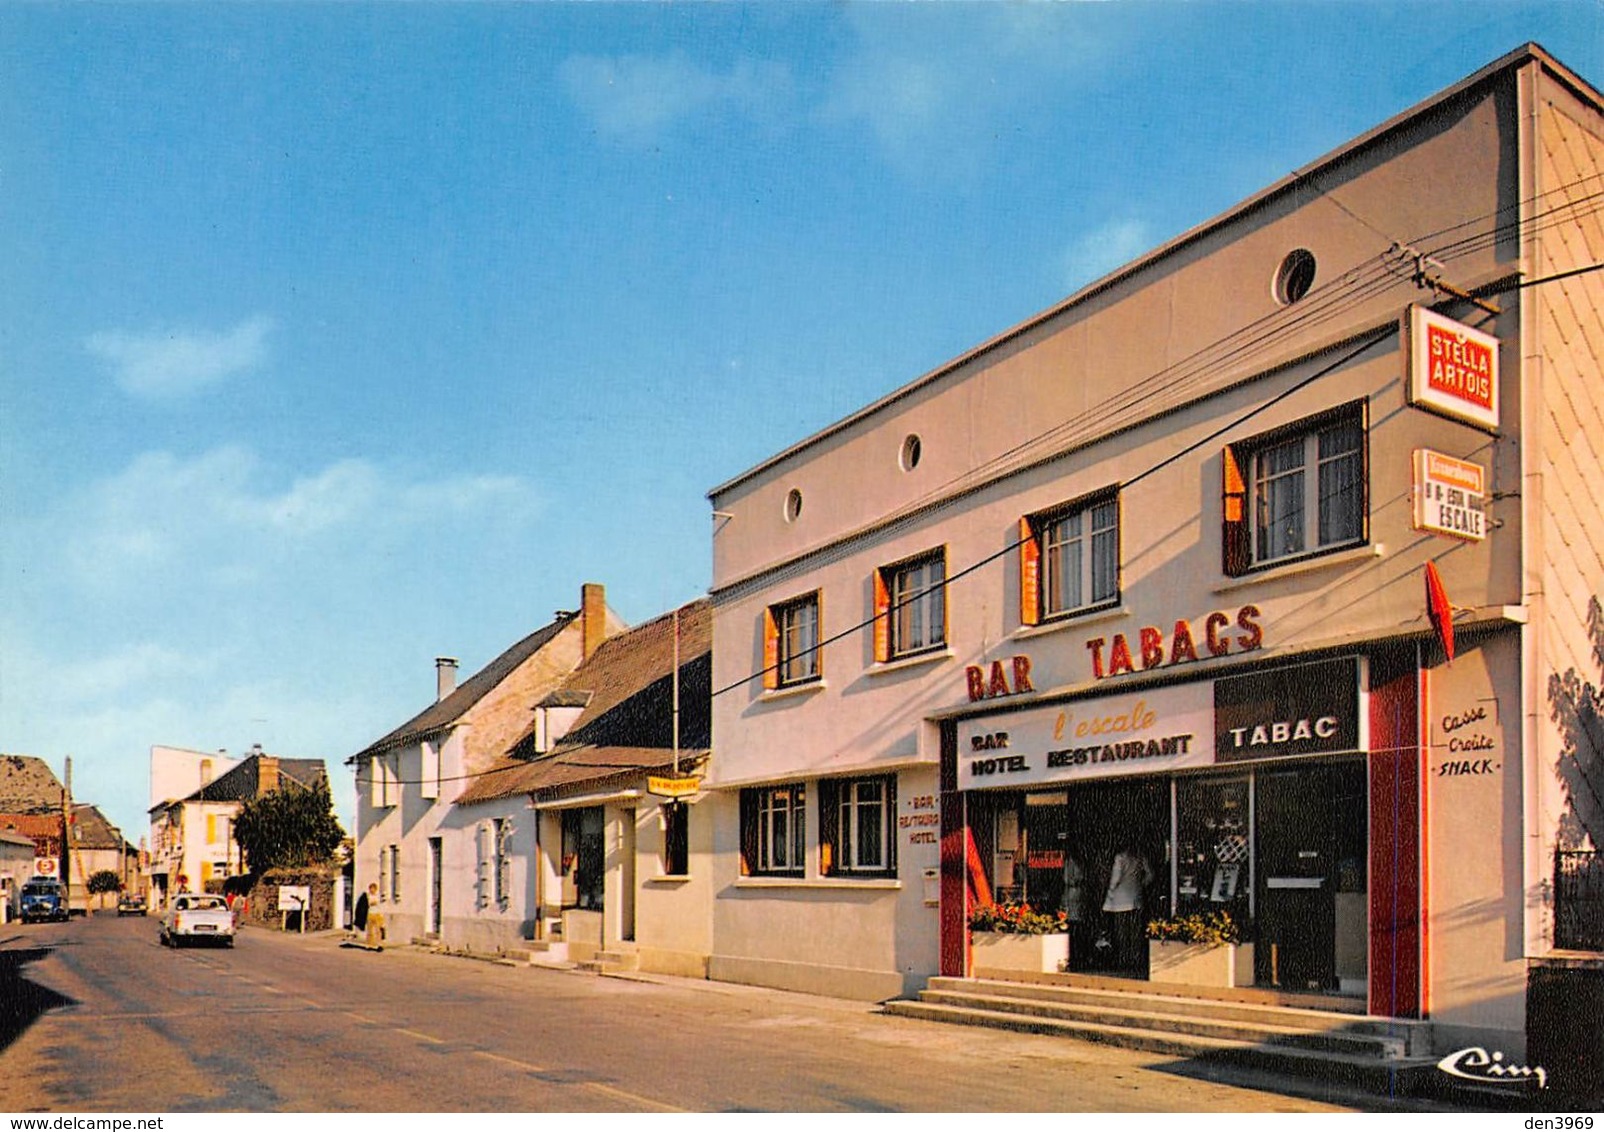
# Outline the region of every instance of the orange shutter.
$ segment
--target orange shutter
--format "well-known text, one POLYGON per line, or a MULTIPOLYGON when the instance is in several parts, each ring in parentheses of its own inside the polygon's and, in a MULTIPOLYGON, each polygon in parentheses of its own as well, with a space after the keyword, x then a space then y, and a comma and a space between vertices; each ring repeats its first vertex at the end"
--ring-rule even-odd
POLYGON ((1040 576, 1040 545, 1031 521, 1028 517, 1020 519, 1020 619, 1022 624, 1035 626, 1039 621, 1040 600, 1039 596, 1040 576))
POLYGON ((1228 576, 1236 576, 1246 571, 1250 563, 1250 525, 1247 514, 1247 495, 1245 482, 1233 449, 1227 445, 1222 454, 1222 569, 1228 576))
POLYGON ((874 629, 874 654, 876 662, 885 662, 890 659, 891 649, 890 599, 882 570, 876 569, 873 574, 875 614, 874 629))
POLYGON ((770 690, 779 687, 779 640, 777 624, 771 608, 765 608, 763 616, 763 632, 764 636, 763 649, 763 688, 770 690))

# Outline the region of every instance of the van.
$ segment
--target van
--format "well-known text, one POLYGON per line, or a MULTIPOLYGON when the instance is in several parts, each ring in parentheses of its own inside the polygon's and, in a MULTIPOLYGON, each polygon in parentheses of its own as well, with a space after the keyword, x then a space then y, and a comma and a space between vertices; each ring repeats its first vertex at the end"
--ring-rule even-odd
POLYGON ((61 882, 50 877, 35 876, 22 886, 20 901, 20 918, 25 923, 45 921, 67 921, 69 916, 66 894, 61 882))

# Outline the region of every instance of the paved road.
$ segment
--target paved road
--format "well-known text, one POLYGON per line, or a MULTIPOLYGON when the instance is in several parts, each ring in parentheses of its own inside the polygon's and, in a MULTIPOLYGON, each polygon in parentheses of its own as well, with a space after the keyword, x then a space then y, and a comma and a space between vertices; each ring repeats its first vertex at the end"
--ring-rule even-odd
POLYGON ((602 978, 570 972, 508 967, 401 948, 378 954, 342 947, 333 935, 298 937, 247 929, 234 950, 170 950, 157 946, 155 919, 98 916, 68 924, 0 927, 0 1112, 332 1111, 1333 1111, 1355 1104, 1356 1098, 1301 1099, 1186 1075, 1197 1072, 1159 1057, 1052 1038, 1004 1033, 887 1017, 864 1004, 685 980, 602 978))

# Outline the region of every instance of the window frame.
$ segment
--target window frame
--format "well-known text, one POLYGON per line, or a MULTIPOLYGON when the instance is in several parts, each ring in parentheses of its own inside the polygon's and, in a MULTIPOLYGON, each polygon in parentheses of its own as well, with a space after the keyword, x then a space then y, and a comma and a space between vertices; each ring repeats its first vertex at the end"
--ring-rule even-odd
POLYGON ((895 821, 897 774, 885 773, 819 780, 820 814, 819 861, 821 875, 855 879, 894 879, 898 876, 896 825, 895 821), (880 860, 866 863, 861 856, 864 812, 871 808, 879 812, 876 822, 880 860), (876 787, 879 792, 879 799, 871 802, 859 796, 864 787, 876 787))
POLYGON ((1370 539, 1370 461, 1368 401, 1361 398, 1226 446, 1223 455, 1223 569, 1228 576, 1240 576, 1366 545, 1370 539), (1321 492, 1322 471, 1341 461, 1358 463, 1350 488, 1341 489, 1340 497, 1353 491, 1355 534, 1321 543, 1322 527, 1337 514, 1327 512, 1321 492), (1266 512, 1271 503, 1270 490, 1295 475, 1301 477, 1297 492, 1299 548, 1271 554, 1262 547, 1272 525, 1266 512), (1357 445, 1330 455, 1321 455, 1321 436, 1346 426, 1357 430, 1357 445), (1279 469, 1266 469, 1266 455, 1288 449, 1295 442, 1302 446, 1298 464, 1279 469))
POLYGON ((875 650, 877 662, 884 663, 941 651, 950 645, 949 575, 947 567, 947 546, 943 545, 877 568, 875 572, 875 650), (903 640, 905 632, 901 625, 903 611, 921 607, 940 610, 940 636, 911 646, 903 640), (899 598, 899 591, 904 579, 915 570, 927 570, 932 566, 940 566, 940 578, 934 582, 928 579, 908 589, 920 597, 910 599, 899 598))
POLYGON ((1123 507, 1118 485, 1111 485, 1026 516, 1021 521, 1021 622, 1030 625, 1061 622, 1118 606, 1122 599, 1123 507), (1072 541, 1080 543, 1083 550, 1077 579, 1087 600, 1057 608, 1049 608, 1051 567, 1056 549, 1072 541), (1095 550, 1099 536, 1112 534, 1112 592, 1100 598, 1095 593, 1098 565, 1095 550), (1071 538, 1055 544, 1048 539, 1052 528, 1073 518, 1080 518, 1083 530, 1071 538), (1107 528, 1092 527, 1097 510, 1106 506, 1112 508, 1113 524, 1107 528))
POLYGON ((770 690, 797 687, 821 681, 823 677, 822 651, 820 645, 822 637, 822 591, 816 589, 768 607, 765 613, 765 688, 770 690), (793 650, 788 644, 791 633, 790 616, 809 607, 812 611, 812 643, 793 650), (797 675, 788 670, 794 664, 805 664, 809 670, 797 675))
POLYGON ((807 840, 807 782, 791 781, 741 789, 742 875, 801 878, 805 875, 807 840), (787 847, 794 859, 778 865, 772 860, 773 840, 773 814, 786 813, 791 824, 786 837, 787 847), (782 809, 769 804, 782 792, 787 796, 787 805, 782 809))

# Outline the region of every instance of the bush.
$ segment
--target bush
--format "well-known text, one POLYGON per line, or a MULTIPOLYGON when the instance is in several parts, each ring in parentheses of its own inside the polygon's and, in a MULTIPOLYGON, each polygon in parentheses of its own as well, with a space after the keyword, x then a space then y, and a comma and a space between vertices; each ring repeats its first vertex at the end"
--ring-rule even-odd
POLYGON ((86 886, 89 893, 94 894, 113 893, 122 891, 123 886, 122 881, 115 871, 107 869, 97 871, 88 877, 86 886))
POLYGON ((1027 904, 992 904, 979 907, 970 913, 969 925, 972 930, 1009 934, 1042 935, 1068 932, 1068 914, 1064 911, 1046 912, 1035 911, 1027 904))
POLYGON ((1217 945, 1242 943, 1247 936, 1245 926, 1224 910, 1218 910, 1150 921, 1145 929, 1147 938, 1159 941, 1217 945))

